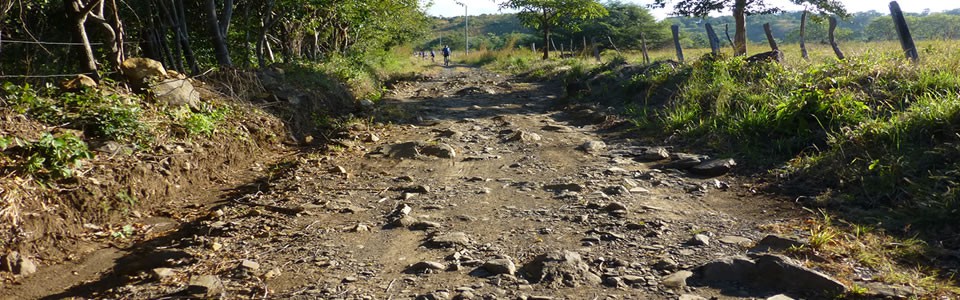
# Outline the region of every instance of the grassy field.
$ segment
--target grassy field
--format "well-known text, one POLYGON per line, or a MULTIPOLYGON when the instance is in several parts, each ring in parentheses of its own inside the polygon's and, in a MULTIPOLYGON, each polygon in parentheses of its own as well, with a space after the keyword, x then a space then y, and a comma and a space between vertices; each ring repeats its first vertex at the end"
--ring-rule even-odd
MULTIPOLYGON (((842 221, 838 223, 816 219, 803 226, 820 241, 816 250, 885 271, 882 277, 888 282, 921 286, 928 290, 956 293, 957 260, 948 254, 960 250, 960 159, 960 41, 918 41, 920 61, 915 64, 905 59, 899 43, 847 43, 839 45, 848 58, 838 61, 829 45, 809 44, 810 61, 801 59, 799 45, 781 45, 785 55, 784 63, 748 63, 742 58, 703 59, 710 49, 685 49, 685 65, 656 64, 644 67, 639 52, 620 53, 605 51, 602 64, 594 59, 539 60, 539 55, 526 50, 472 53, 461 61, 534 78, 558 78, 569 81, 593 79, 592 92, 578 96, 577 102, 597 102, 618 107, 623 116, 635 124, 635 130, 652 141, 661 141, 670 136, 675 146, 709 150, 719 155, 738 157, 745 167, 742 171, 772 177, 776 191, 806 200, 805 205, 842 221)), ((653 62, 676 58, 674 49, 659 49, 649 53, 653 62)), ((751 45, 750 55, 768 50, 767 45, 751 45)))

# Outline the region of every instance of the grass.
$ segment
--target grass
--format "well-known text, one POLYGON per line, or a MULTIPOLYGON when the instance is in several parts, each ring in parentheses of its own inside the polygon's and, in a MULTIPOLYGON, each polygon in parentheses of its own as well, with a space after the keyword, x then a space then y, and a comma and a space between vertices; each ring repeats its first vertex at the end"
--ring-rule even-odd
MULTIPOLYGON (((535 54, 523 50, 504 53, 478 53, 470 62, 483 63, 486 68, 538 78, 559 78, 594 81, 591 92, 575 98, 582 102, 597 102, 616 107, 634 123, 637 133, 655 143, 668 137, 685 148, 708 149, 718 155, 738 157, 743 163, 742 172, 771 172, 781 191, 818 198, 815 204, 830 212, 834 219, 817 220, 806 227, 811 247, 796 250, 826 253, 832 262, 851 262, 828 267, 841 274, 863 265, 877 272, 877 278, 885 282, 921 286, 934 293, 956 293, 956 265, 941 257, 960 248, 960 160, 960 41, 918 41, 921 60, 914 64, 905 59, 897 42, 840 44, 848 59, 838 61, 828 45, 809 44, 810 60, 801 59, 798 45, 781 45, 786 57, 783 63, 749 63, 742 57, 708 58, 706 49, 685 49, 686 63, 643 65, 640 53, 604 53, 602 64, 590 59, 578 62, 563 60, 537 61, 535 54)), ((650 52, 653 62, 676 58, 673 49, 663 49, 650 52)), ((763 45, 751 45, 752 54, 765 50, 763 45)))

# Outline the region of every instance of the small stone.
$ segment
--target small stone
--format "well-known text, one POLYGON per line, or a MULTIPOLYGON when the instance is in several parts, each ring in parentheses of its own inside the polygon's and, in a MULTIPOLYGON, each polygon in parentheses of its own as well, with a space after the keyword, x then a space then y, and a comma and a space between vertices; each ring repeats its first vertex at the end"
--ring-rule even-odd
POLYGON ((428 261, 422 261, 409 266, 406 270, 406 272, 411 273, 421 273, 430 270, 443 270, 447 267, 443 264, 438 262, 428 261))
POLYGON ((218 242, 215 242, 210 245, 211 250, 215 251, 215 252, 220 250, 224 247, 223 246, 222 244, 218 242))
POLYGON ((175 271, 173 269, 169 268, 155 268, 151 270, 151 277, 155 279, 159 280, 170 277, 174 275, 175 275, 175 271))
POLYGON ((618 196, 619 195, 628 195, 630 194, 629 190, 625 187, 620 185, 615 185, 617 186, 611 186, 603 189, 603 192, 608 195, 618 196))
POLYGON ((806 246, 806 242, 798 238, 775 235, 768 235, 761 240, 761 241, 757 243, 755 247, 751 248, 749 252, 759 253, 760 252, 776 252, 785 251, 791 248, 800 248, 806 246))
POLYGON ((747 238, 736 236, 724 236, 719 239, 720 242, 725 244, 736 245, 744 247, 749 247, 753 242, 753 241, 747 238))
POLYGON ((774 296, 766 298, 766 300, 793 300, 795 299, 784 294, 779 294, 774 296))
POLYGON ((674 260, 668 257, 664 257, 655 263, 653 266, 654 269, 664 271, 673 271, 679 268, 679 263, 674 260))
POLYGON ((532 142, 541 141, 542 137, 538 134, 521 130, 514 132, 509 138, 508 136, 507 141, 512 142, 532 142))
POLYGON ((351 228, 350 231, 355 232, 366 232, 370 231, 370 229, 367 225, 360 223, 351 228))
POLYGON ((717 159, 704 162, 690 169, 690 172, 698 175, 714 177, 723 175, 727 173, 734 167, 737 165, 734 159, 717 159))
POLYGON ((703 234, 695 234, 688 242, 688 244, 694 246, 708 246, 709 244, 709 240, 710 240, 708 236, 703 234))
POLYGON ((278 277, 283 274, 279 268, 273 268, 264 275, 265 278, 270 279, 278 277))
POLYGON ((380 137, 378 135, 374 134, 371 133, 366 136, 365 141, 371 143, 380 141, 380 137))
POLYGON ((353 276, 347 276, 342 279, 342 282, 346 283, 350 283, 357 282, 359 279, 357 277, 353 276))
POLYGON ((414 230, 426 230, 438 228, 440 227, 440 224, 436 222, 426 221, 417 221, 410 225, 409 224, 409 229, 414 230))
POLYGON ((642 284, 646 283, 646 279, 644 277, 632 275, 625 275, 621 277, 625 283, 630 285, 635 284, 642 284))
POLYGON ((348 172, 345 167, 339 166, 335 166, 335 167, 331 169, 331 173, 338 174, 348 174, 348 172))
POLYGON ((470 240, 466 234, 462 232, 453 232, 447 233, 436 234, 429 238, 427 245, 432 247, 439 248, 447 248, 459 246, 467 246, 470 244, 470 240))
POLYGON ((191 277, 187 290, 188 293, 194 295, 202 295, 206 298, 219 298, 224 290, 224 285, 218 277, 214 275, 203 275, 191 277))
POLYGON ((24 256, 20 256, 18 263, 19 267, 19 273, 17 274, 24 276, 28 276, 33 274, 37 272, 37 267, 35 263, 29 258, 24 256))
POLYGON ((628 209, 625 204, 618 202, 611 202, 603 208, 604 211, 611 212, 620 211, 624 211, 628 210, 628 209))
POLYGON ((482 266, 482 268, 495 275, 500 274, 506 274, 511 275, 515 274, 516 270, 516 266, 511 259, 507 258, 502 258, 498 259, 494 259, 486 261, 482 266))
POLYGON ((587 141, 579 147, 579 149, 585 152, 592 154, 596 154, 601 152, 606 149, 606 145, 604 142, 600 141, 587 141))
POLYGON ((670 275, 666 276, 661 279, 661 284, 669 288, 675 289, 679 290, 685 288, 687 284, 687 279, 693 275, 693 272, 684 270, 685 271, 679 271, 670 275))
POLYGON ((604 279, 604 284, 610 287, 616 288, 626 286, 625 282, 624 282, 623 278, 616 276, 611 276, 613 277, 608 277, 604 279))
POLYGON ((677 299, 680 300, 707 300, 707 299, 701 296, 690 294, 683 294, 677 299))
POLYGON ((556 192, 568 191, 577 192, 582 192, 585 188, 584 186, 576 183, 561 183, 559 184, 552 184, 544 185, 544 190, 556 192))
POLYGON ((644 161, 657 161, 666 159, 670 158, 669 152, 663 147, 652 147, 646 149, 637 156, 637 159, 644 161))
POLYGON ((249 260, 244 259, 243 261, 242 259, 239 265, 239 268, 251 271, 255 271, 260 269, 260 264, 256 262, 249 260))

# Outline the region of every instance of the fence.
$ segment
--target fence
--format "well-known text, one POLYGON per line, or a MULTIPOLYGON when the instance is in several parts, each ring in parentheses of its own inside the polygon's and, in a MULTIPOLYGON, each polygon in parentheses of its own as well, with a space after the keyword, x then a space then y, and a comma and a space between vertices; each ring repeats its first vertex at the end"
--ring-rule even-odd
MULTIPOLYGON (((906 57, 916 63, 919 59, 919 55, 903 13, 897 1, 890 1, 889 7, 900 42, 906 57)), ((846 59, 835 38, 835 31, 837 27, 837 21, 835 16, 829 16, 829 23, 828 40, 836 55, 840 59, 846 59)), ((769 22, 763 25, 767 39, 772 51, 758 54, 753 57, 757 58, 762 58, 779 56, 779 47, 774 39, 769 22)), ((711 24, 707 22, 704 26, 708 36, 711 47, 712 53, 719 54, 719 42, 711 24)), ((671 26, 677 54, 677 58, 680 63, 684 62, 684 56, 680 41, 678 24, 671 26)), ((804 59, 807 59, 807 53, 804 41, 804 34, 807 12, 805 11, 802 16, 801 24, 800 41, 801 52, 804 59)))
MULTIPOLYGON (((72 42, 66 42, 44 41, 35 40, 31 41, 27 40, 11 40, 3 39, 3 32, 0 30, 0 56, 3 56, 3 48, 4 44, 37 45, 42 47, 46 45, 55 46, 84 46, 84 43, 72 42)), ((82 73, 68 74, 56 74, 34 75, 29 75, 25 74, 19 75, 9 75, 0 73, 0 79, 36 78, 52 78, 73 77, 86 74, 82 73)), ((110 44, 106 43, 92 42, 88 45, 95 46, 100 46, 110 44)), ((125 45, 137 44, 137 42, 124 42, 125 45)))

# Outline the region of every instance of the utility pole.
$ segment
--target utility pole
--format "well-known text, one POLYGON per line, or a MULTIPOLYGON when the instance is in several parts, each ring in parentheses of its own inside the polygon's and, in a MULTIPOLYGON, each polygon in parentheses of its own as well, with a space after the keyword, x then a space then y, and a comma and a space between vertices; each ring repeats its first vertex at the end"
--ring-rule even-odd
POLYGON ((464 17, 465 19, 464 34, 465 32, 465 54, 469 54, 469 48, 468 21, 468 6, 465 4, 459 1, 455 1, 455 3, 464 7, 465 9, 464 17))

